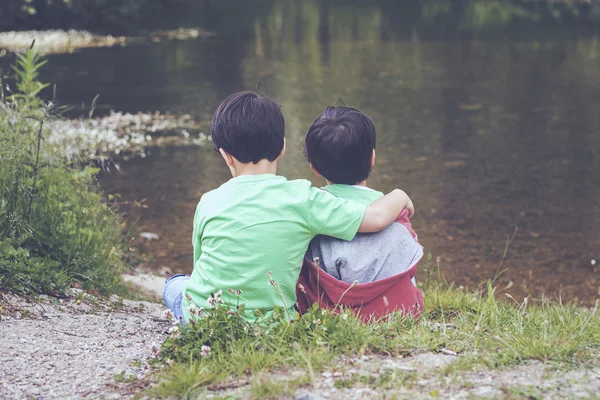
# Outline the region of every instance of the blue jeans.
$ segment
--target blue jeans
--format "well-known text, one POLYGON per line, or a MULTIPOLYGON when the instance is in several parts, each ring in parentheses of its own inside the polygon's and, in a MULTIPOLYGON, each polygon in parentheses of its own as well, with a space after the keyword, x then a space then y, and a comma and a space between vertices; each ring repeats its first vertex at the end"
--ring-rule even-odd
POLYGON ((163 292, 163 300, 168 309, 172 311, 176 319, 181 322, 184 321, 182 304, 183 294, 187 286, 187 284, 190 278, 184 274, 178 274, 168 278, 165 282, 165 286, 163 292))

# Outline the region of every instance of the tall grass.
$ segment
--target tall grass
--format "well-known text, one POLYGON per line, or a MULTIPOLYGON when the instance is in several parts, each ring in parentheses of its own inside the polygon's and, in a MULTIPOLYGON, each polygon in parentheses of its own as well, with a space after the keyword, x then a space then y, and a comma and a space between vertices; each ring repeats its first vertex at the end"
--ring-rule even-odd
POLYGON ((107 292, 119 282, 121 239, 118 215, 104 202, 93 178, 97 170, 71 163, 60 148, 53 148, 44 141, 48 132, 44 123, 56 113, 53 103, 42 101, 38 94, 48 86, 38 81, 38 72, 44 63, 31 48, 25 54, 19 55, 14 70, 15 90, 3 82, 0 103, 0 289, 23 293, 61 293, 76 279, 85 287, 107 292))

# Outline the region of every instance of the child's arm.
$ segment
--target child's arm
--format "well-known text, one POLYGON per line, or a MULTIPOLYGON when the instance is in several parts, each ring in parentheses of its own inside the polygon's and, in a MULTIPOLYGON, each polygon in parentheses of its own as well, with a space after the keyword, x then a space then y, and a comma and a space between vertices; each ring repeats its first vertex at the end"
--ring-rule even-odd
POLYGON ((393 223, 404 208, 409 209, 409 217, 414 216, 414 205, 406 193, 398 188, 388 194, 372 203, 367 207, 362 221, 359 227, 358 232, 368 233, 373 232, 377 232, 382 230, 393 223))

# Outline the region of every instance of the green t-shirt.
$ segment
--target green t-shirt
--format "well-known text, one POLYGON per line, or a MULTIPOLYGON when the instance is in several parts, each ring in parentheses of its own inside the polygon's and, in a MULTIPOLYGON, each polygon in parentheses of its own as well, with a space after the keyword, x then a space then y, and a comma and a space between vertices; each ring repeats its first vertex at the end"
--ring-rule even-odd
POLYGON ((323 190, 314 187, 306 180, 289 181, 284 177, 269 174, 259 175, 243 175, 230 180, 217 189, 203 195, 197 207, 194 219, 193 243, 194 249, 194 269, 183 298, 183 309, 186 320, 190 318, 188 307, 192 301, 197 307, 212 308, 208 301, 210 294, 222 290, 225 303, 235 305, 239 302, 237 296, 228 292, 229 289, 241 290, 242 303, 246 305, 246 317, 252 321, 254 310, 272 310, 276 306, 283 308, 287 307, 291 313, 296 300, 296 286, 304 255, 312 238, 320 234, 331 236, 350 241, 356 234, 364 216, 366 206, 339 198, 323 190), (277 283, 283 295, 278 294, 275 287, 270 283, 271 278, 277 283))
POLYGON ((331 184, 323 187, 323 189, 338 197, 356 202, 364 205, 368 205, 385 195, 383 193, 369 188, 355 185, 339 184, 331 184))

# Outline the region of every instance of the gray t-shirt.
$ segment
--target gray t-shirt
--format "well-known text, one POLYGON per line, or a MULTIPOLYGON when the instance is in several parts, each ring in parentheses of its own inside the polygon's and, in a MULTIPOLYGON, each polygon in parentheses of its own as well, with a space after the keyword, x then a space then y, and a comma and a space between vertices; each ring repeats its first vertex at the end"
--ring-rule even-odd
POLYGON ((412 236, 404 224, 395 223, 378 233, 358 233, 354 239, 350 242, 322 235, 317 236, 311 241, 306 255, 311 261, 319 256, 319 267, 330 275, 341 281, 351 284, 356 281, 360 284, 380 280, 400 273, 412 267, 423 255, 423 248, 412 236))

